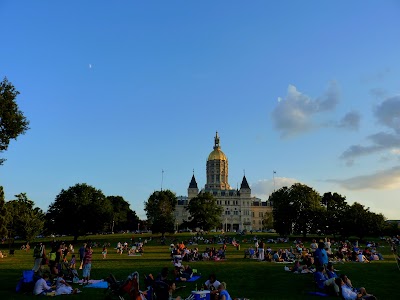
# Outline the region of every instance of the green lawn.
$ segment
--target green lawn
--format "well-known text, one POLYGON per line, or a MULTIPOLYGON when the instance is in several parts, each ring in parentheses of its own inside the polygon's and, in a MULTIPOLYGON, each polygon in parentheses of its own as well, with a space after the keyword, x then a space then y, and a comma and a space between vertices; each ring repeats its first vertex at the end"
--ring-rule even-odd
MULTIPOLYGON (((245 297, 253 300, 272 299, 317 299, 321 297, 308 295, 308 291, 314 291, 311 274, 295 274, 284 271, 284 264, 278 264, 247 259, 243 259, 243 249, 251 244, 241 243, 241 251, 230 245, 227 250, 227 260, 218 262, 193 262, 189 264, 203 275, 197 282, 183 283, 187 287, 180 290, 175 294, 187 297, 196 285, 200 286, 207 278, 208 274, 215 273, 218 279, 227 283, 227 288, 232 297, 245 297)), ((177 236, 168 237, 167 245, 160 245, 159 239, 155 238, 145 246, 145 255, 129 257, 125 254, 121 255, 115 253, 113 248, 118 241, 129 241, 131 235, 115 235, 91 236, 90 240, 102 243, 106 241, 112 243, 106 260, 102 260, 101 248, 94 248, 92 267, 92 279, 99 279, 106 278, 111 272, 118 279, 125 279, 131 272, 138 271, 140 275, 140 286, 144 289, 143 276, 150 273, 156 274, 165 266, 172 268, 172 264, 169 256, 168 246, 177 236)), ((399 299, 400 295, 397 286, 400 279, 400 272, 387 244, 379 250, 384 256, 385 260, 368 264, 348 263, 335 265, 340 272, 347 274, 352 281, 354 286, 362 286, 382 300, 399 299)), ((25 299, 33 296, 14 293, 16 284, 21 275, 22 270, 31 269, 33 265, 32 250, 28 253, 17 249, 15 255, 0 259, 0 299, 25 299)), ((78 299, 104 299, 104 290, 83 288, 82 294, 63 296, 62 297, 78 299)), ((277 249, 290 246, 292 244, 272 244, 272 249, 277 249)), ((76 252, 85 239, 81 239, 74 247, 76 252)), ((189 236, 177 235, 178 240, 185 240, 189 236)), ((203 250, 207 245, 201 245, 196 246, 203 250)), ((7 253, 5 244, 1 249, 7 253)), ((323 299, 336 299, 333 297, 326 297, 323 299)), ((248 241, 252 243, 251 237, 248 241)), ((142 240, 146 237, 142 235, 142 240)))

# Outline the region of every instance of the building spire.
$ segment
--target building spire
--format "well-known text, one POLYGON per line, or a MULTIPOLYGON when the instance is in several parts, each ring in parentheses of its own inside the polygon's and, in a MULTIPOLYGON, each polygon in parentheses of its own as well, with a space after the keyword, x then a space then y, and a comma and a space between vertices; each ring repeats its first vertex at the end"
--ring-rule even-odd
POLYGON ((216 135, 214 139, 215 143, 214 145, 214 149, 219 149, 220 147, 219 143, 220 141, 218 134, 218 133, 216 130, 216 135))

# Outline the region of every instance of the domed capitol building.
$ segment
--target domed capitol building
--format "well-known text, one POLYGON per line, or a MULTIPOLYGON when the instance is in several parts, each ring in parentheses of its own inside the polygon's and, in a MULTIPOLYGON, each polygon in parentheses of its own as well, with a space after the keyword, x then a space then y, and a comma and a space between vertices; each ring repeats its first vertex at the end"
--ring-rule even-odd
POLYGON ((214 140, 214 145, 213 150, 209 155, 206 164, 206 176, 207 180, 204 189, 199 190, 194 174, 191 179, 188 189, 188 196, 179 196, 175 212, 176 226, 189 219, 189 214, 185 208, 191 199, 203 193, 208 192, 212 194, 218 203, 223 209, 221 220, 220 228, 226 231, 259 230, 263 230, 263 219, 266 213, 272 212, 272 204, 268 201, 261 201, 261 199, 251 196, 251 189, 244 174, 240 189, 232 189, 228 181, 228 177, 229 173, 227 156, 222 151, 220 145, 220 139, 217 131, 214 140))

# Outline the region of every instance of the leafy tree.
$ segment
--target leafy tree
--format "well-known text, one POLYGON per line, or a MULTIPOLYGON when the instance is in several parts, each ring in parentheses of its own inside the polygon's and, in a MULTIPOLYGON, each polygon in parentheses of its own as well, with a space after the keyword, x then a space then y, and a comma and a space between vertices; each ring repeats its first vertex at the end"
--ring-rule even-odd
POLYGON ((84 183, 74 185, 66 190, 62 189, 60 193, 56 197, 55 201, 50 205, 46 215, 47 225, 49 229, 60 234, 64 234, 73 235, 75 243, 79 236, 85 235, 89 232, 101 232, 112 222, 113 208, 110 202, 101 191, 84 183))
POLYGON ((7 236, 8 232, 7 227, 7 216, 8 214, 5 203, 3 187, 1 185, 0 187, 0 238, 7 236))
POLYGON ((271 212, 266 212, 263 217, 262 223, 263 225, 263 229, 269 229, 273 228, 274 221, 273 220, 273 213, 271 212))
MULTIPOLYGON (((9 143, 11 139, 16 139, 20 135, 25 133, 29 128, 29 122, 23 114, 19 109, 17 104, 15 100, 19 93, 11 83, 5 78, 0 84, 0 152, 6 151, 8 147, 9 143)), ((6 160, 4 159, 0 159, 0 166, 6 160)))
POLYGON ((273 202, 273 219, 274 229, 282 236, 286 236, 291 234, 295 218, 296 212, 291 204, 291 201, 289 195, 291 188, 288 188, 285 186, 274 192, 270 195, 269 200, 273 202))
POLYGON ((374 220, 371 213, 370 214, 369 208, 365 208, 364 206, 359 203, 355 202, 349 208, 346 213, 345 218, 347 222, 346 226, 350 234, 357 236, 362 239, 373 230, 374 220))
POLYGON ((273 216, 275 229, 280 233, 288 234, 292 232, 296 233, 300 233, 305 237, 307 233, 315 231, 316 225, 323 214, 323 210, 320 203, 320 195, 312 188, 302 184, 296 183, 289 188, 285 187, 272 194, 271 201, 273 201, 273 216))
POLYGON ((126 229, 132 230, 137 229, 139 223, 139 219, 134 211, 130 210, 130 204, 126 201, 125 201, 123 197, 119 196, 108 196, 107 198, 110 202, 112 206, 113 210, 112 218, 112 222, 111 226, 112 230, 117 232, 123 230, 128 230, 126 229))
POLYGON ((191 228, 201 228, 206 231, 207 231, 220 225, 221 221, 221 216, 223 211, 222 207, 218 205, 215 199, 211 193, 205 192, 207 193, 202 193, 195 197, 190 200, 186 208, 190 215, 189 222, 191 228))
POLYGON ((175 220, 174 215, 175 207, 177 203, 177 199, 176 194, 169 190, 165 190, 163 191, 156 191, 149 197, 148 201, 144 203, 148 223, 153 233, 161 233, 163 237, 166 232, 174 232, 174 222, 175 220))
POLYGON ((43 211, 39 208, 34 206, 34 202, 27 197, 26 193, 22 193, 14 196, 18 199, 9 201, 6 204, 8 213, 10 217, 8 223, 8 231, 15 235, 19 236, 27 241, 32 241, 38 234, 42 232, 44 225, 44 215, 43 211))
POLYGON ((327 235, 332 234, 335 236, 337 234, 344 236, 346 235, 347 227, 348 223, 346 219, 347 215, 346 213, 349 208, 349 206, 346 201, 346 197, 340 195, 340 194, 328 192, 323 195, 321 199, 321 203, 326 209, 326 216, 324 219, 323 217, 322 228, 319 230, 327 235))
POLYGON ((383 214, 378 214, 371 212, 370 211, 371 217, 370 215, 372 225, 371 232, 374 236, 383 236, 386 226, 386 219, 383 214))
POLYGON ((295 233, 301 233, 305 238, 307 233, 315 232, 315 225, 322 215, 323 210, 320 204, 320 195, 312 188, 302 184, 297 183, 292 186, 292 190, 289 195, 292 205, 295 209, 297 211, 294 228, 295 233))
POLYGON ((386 236, 395 236, 400 234, 400 228, 398 223, 396 222, 390 223, 392 222, 385 222, 384 232, 383 235, 386 236))

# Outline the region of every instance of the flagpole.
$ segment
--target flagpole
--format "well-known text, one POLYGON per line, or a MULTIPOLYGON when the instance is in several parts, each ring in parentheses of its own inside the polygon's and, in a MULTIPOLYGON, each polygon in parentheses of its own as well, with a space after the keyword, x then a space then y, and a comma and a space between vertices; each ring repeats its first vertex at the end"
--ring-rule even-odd
POLYGON ((163 184, 163 177, 164 171, 162 168, 162 172, 161 185, 161 190, 162 192, 163 184))

